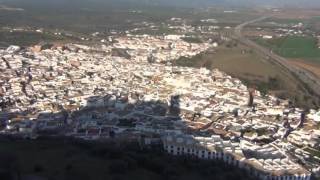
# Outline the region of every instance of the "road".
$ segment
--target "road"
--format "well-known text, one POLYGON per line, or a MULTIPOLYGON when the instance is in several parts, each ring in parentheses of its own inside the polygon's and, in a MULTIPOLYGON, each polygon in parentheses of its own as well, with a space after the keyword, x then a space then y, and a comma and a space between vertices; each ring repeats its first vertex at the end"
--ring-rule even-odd
POLYGON ((257 19, 252 20, 241 24, 236 27, 234 33, 235 38, 239 40, 242 43, 252 48, 258 52, 264 55, 269 57, 268 60, 279 65, 293 74, 304 84, 308 86, 309 87, 305 87, 306 89, 319 96, 320 96, 320 80, 317 76, 306 70, 293 65, 289 63, 287 59, 271 52, 270 50, 264 47, 259 45, 253 41, 250 40, 243 36, 242 31, 245 26, 264 20, 269 18, 273 16, 264 16, 257 19))

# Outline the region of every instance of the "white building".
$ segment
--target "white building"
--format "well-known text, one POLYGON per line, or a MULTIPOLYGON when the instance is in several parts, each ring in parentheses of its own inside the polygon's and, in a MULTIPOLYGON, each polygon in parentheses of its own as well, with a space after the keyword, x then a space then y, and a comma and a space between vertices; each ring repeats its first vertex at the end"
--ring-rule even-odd
MULTIPOLYGON (((268 158, 261 159, 251 158, 247 158, 244 154, 241 148, 239 143, 234 143, 230 141, 225 141, 218 135, 214 135, 210 137, 197 137, 190 135, 168 135, 163 138, 163 145, 166 152, 173 155, 185 155, 194 157, 202 159, 213 160, 220 160, 228 164, 233 165, 246 170, 252 175, 262 180, 309 180, 311 177, 311 173, 306 170, 299 165, 293 162, 287 158, 278 159, 268 158)), ((275 152, 274 148, 271 150, 275 152)), ((264 153, 266 152, 260 149, 264 153)))

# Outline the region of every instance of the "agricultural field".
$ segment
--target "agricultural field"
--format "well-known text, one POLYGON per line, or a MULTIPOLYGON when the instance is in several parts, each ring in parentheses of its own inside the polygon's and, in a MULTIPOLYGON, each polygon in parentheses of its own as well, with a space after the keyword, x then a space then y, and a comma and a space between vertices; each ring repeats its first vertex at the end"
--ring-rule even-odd
POLYGON ((295 20, 293 19, 302 20, 306 20, 310 19, 314 17, 320 16, 320 13, 319 9, 314 9, 296 8, 283 8, 285 9, 281 9, 279 12, 275 12, 274 14, 275 16, 273 17, 280 19, 295 20))
POLYGON ((65 41, 69 39, 69 38, 62 36, 56 36, 50 33, 40 33, 28 31, 20 31, 14 32, 4 31, 0 31, 0 47, 6 47, 10 45, 29 46, 31 46, 37 44, 41 42, 48 42, 65 41))
POLYGON ((320 101, 318 97, 315 97, 304 89, 302 84, 290 73, 284 70, 277 65, 272 63, 262 56, 256 53, 245 46, 234 43, 231 48, 230 45, 224 45, 212 51, 191 58, 181 58, 175 61, 173 65, 193 67, 205 67, 209 69, 213 69, 216 68, 227 73, 236 78, 238 78, 248 86, 253 87, 264 93, 270 93, 284 99, 288 98, 293 100, 296 105, 300 107, 307 107, 312 108, 319 107, 320 101))
POLYGON ((320 30, 320 15, 315 17, 314 17, 310 19, 310 27, 316 31, 317 32, 319 32, 320 30))
POLYGON ((310 72, 319 77, 320 77, 320 48, 318 48, 317 39, 312 37, 294 36, 284 37, 275 39, 271 39, 267 40, 261 38, 255 39, 257 43, 270 49, 274 52, 288 59, 290 63, 296 66, 304 69, 310 72))
POLYGON ((196 57, 190 60, 186 60, 183 58, 177 61, 178 65, 183 65, 200 67, 217 68, 229 74, 253 79, 262 80, 266 80, 268 75, 273 74, 277 74, 277 69, 271 68, 264 68, 270 66, 270 64, 262 59, 255 53, 244 47, 232 48, 220 47, 214 51, 203 54, 196 57))
POLYGON ((288 37, 284 37, 273 39, 265 40, 260 38, 256 40, 258 43, 269 48, 275 53, 287 58, 302 58, 308 60, 319 61, 320 64, 320 50, 317 45, 317 39, 312 37, 294 36, 286 36, 288 37))
POLYGON ((311 72, 315 75, 319 77, 320 77, 320 63, 318 62, 307 61, 303 59, 290 59, 289 63, 293 64, 294 65, 307 70, 311 72))

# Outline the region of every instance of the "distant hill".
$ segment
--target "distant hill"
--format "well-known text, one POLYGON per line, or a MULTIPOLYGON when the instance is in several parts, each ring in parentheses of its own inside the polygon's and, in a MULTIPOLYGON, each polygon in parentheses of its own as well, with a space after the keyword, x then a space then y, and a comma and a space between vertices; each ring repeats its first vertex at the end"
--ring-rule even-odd
MULTIPOLYGON (((238 5, 243 5, 250 6, 248 5, 261 6, 277 6, 284 7, 288 6, 293 7, 320 7, 320 1, 318 0, 225 0, 225 3, 229 4, 238 5)), ((209 0, 207 1, 212 1, 210 0, 209 0)), ((213 1, 215 0, 211 0, 213 1)))
POLYGON ((98 4, 119 5, 135 4, 146 5, 176 6, 187 7, 204 7, 212 5, 237 6, 269 6, 284 7, 288 6, 295 7, 314 7, 312 8, 318 7, 320 8, 320 0, 53 0, 55 1, 49 0, 27 0, 29 1, 23 0, 0 0, 0 2, 10 3, 14 3, 19 4, 17 3, 28 4, 40 4, 55 5, 68 4, 72 5, 77 6, 81 4, 86 5, 98 3, 98 4))

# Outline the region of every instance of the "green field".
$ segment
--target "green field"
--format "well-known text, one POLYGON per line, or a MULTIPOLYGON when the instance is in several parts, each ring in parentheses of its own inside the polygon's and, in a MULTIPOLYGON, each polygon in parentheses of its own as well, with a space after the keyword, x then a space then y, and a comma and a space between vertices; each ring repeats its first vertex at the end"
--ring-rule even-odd
POLYGON ((66 41, 71 40, 76 41, 76 39, 75 38, 71 39, 70 37, 62 36, 56 36, 51 33, 39 33, 31 31, 18 31, 14 32, 4 31, 0 31, 0 47, 6 47, 10 45, 27 46, 31 46, 37 44, 41 42, 49 42, 66 41))
POLYGON ((262 45, 270 48, 274 52, 284 57, 289 58, 302 58, 319 60, 320 62, 320 50, 317 46, 317 39, 316 39, 312 37, 292 36, 289 36, 285 37, 267 40, 261 39, 257 39, 257 42, 262 45))
POLYGON ((207 52, 196 56, 192 58, 187 58, 183 57, 173 62, 174 65, 192 67, 205 67, 209 69, 213 69, 216 68, 236 78, 239 78, 247 86, 256 88, 263 93, 270 93, 278 97, 292 100, 294 104, 300 107, 316 108, 320 106, 320 102, 319 98, 309 93, 304 84, 300 82, 291 74, 285 71, 277 65, 270 62, 266 58, 244 46, 239 44, 230 48, 230 45, 221 46, 212 52, 207 52))
POLYGON ((269 18, 262 21, 259 23, 269 23, 273 22, 279 24, 286 25, 290 25, 297 24, 303 22, 304 24, 306 20, 297 19, 279 18, 273 17, 275 18, 269 18))

